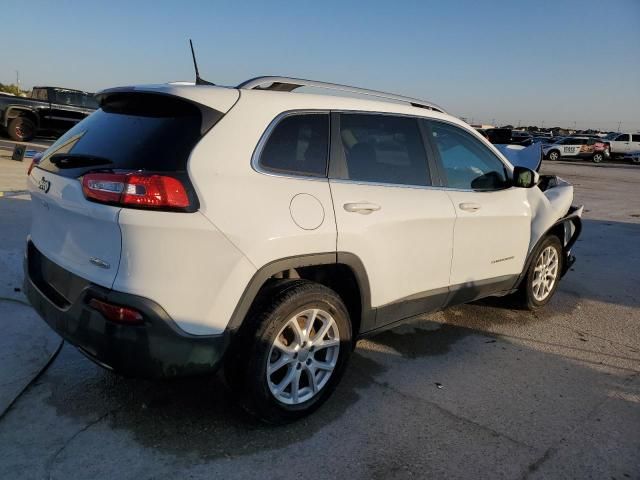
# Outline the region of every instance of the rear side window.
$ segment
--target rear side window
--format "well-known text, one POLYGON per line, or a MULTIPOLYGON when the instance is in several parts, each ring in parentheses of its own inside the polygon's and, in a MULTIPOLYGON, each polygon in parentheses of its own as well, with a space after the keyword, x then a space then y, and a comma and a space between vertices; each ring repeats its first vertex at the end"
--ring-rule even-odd
MULTIPOLYGON (((201 137, 203 129, 211 125, 203 126, 201 109, 211 110, 174 97, 151 94, 120 94, 108 98, 102 107, 67 132, 46 151, 39 167, 52 172, 69 177, 77 177, 89 170, 101 169, 116 170, 138 170, 160 172, 184 172, 191 151, 201 137)), ((213 111, 207 113, 208 118, 221 118, 222 113, 213 111)))
POLYGON ((326 176, 329 142, 329 115, 325 112, 315 114, 298 114, 287 116, 277 124, 269 136, 260 155, 259 164, 261 168, 278 173, 322 177, 326 176))
POLYGON ((636 134, 632 135, 632 141, 636 142, 640 142, 640 134, 636 134))
POLYGON ((430 121, 432 138, 439 154, 441 162, 445 172, 447 187, 468 190, 495 190, 505 188, 509 186, 507 174, 504 164, 483 144, 470 134, 455 126, 443 123, 430 121))
POLYGON ((346 167, 340 178, 359 181, 404 185, 427 186, 431 184, 425 150, 417 120, 413 118, 371 114, 340 114, 340 133, 346 167))

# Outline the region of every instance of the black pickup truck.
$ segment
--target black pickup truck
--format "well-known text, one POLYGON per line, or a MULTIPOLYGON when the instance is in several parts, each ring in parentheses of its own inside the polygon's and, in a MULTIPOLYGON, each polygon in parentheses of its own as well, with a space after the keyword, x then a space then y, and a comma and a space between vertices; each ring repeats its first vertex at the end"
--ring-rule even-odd
POLYGON ((93 112, 99 106, 93 94, 76 90, 53 87, 34 87, 29 98, 0 93, 0 127, 5 129, 11 139, 19 141, 29 141, 37 134, 44 133, 60 135, 93 112))

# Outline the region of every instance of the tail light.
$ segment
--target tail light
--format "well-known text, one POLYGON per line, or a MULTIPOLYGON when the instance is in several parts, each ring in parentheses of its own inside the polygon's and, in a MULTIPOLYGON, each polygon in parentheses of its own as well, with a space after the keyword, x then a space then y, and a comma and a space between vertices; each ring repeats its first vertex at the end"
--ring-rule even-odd
POLYGON ((86 198, 97 202, 142 208, 159 209, 184 209, 190 206, 189 196, 182 182, 175 177, 153 174, 137 173, 89 173, 84 175, 82 179, 83 192, 86 198))
POLYGON ((110 303, 100 300, 94 298, 89 301, 89 306, 99 311, 107 319, 117 323, 132 325, 143 323, 143 317, 141 313, 134 309, 110 303))

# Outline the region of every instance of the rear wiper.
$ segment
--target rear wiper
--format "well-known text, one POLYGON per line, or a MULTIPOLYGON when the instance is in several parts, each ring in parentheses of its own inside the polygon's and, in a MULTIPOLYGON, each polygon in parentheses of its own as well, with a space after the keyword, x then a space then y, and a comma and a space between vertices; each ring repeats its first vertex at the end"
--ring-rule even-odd
POLYGON ((60 153, 52 155, 49 159, 50 162, 60 169, 76 168, 83 167, 109 165, 114 163, 103 157, 84 154, 60 153))

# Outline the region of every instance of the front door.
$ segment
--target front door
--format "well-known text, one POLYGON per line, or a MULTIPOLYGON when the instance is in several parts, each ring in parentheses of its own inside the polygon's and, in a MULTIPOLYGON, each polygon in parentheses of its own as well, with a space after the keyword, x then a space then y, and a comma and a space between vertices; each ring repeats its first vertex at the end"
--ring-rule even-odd
POLYGON ((429 121, 429 136, 438 155, 446 191, 454 206, 456 214, 453 255, 450 280, 453 291, 462 290, 465 296, 459 301, 465 301, 482 296, 489 290, 500 290, 522 272, 529 244, 531 216, 525 189, 510 187, 510 174, 502 160, 479 139, 457 126, 445 122, 429 121))

